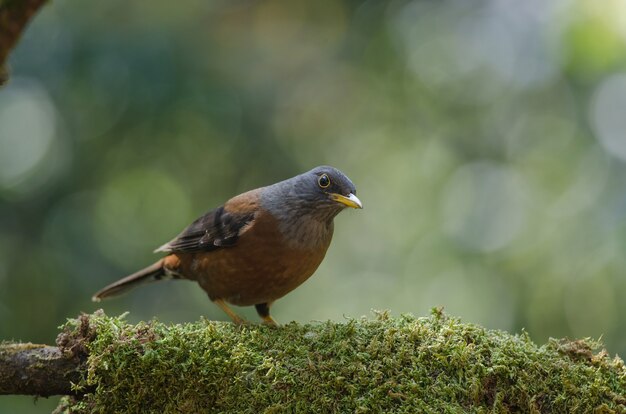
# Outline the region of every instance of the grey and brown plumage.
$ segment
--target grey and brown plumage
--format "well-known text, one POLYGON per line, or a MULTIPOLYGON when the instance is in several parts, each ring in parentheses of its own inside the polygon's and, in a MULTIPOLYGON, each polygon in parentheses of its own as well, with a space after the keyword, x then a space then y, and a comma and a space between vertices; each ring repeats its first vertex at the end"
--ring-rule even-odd
POLYGON ((196 281, 207 293, 210 299, 219 306, 238 324, 243 321, 227 305, 254 306, 265 323, 275 324, 269 313, 271 304, 300 285, 314 273, 325 256, 333 235, 333 218, 346 207, 363 208, 353 183, 341 172, 333 167, 322 166, 279 183, 249 191, 230 199, 222 206, 208 212, 196 220, 172 240, 155 251, 168 254, 152 265, 107 286, 92 296, 95 301, 117 295, 141 284, 166 279, 186 279, 196 281))

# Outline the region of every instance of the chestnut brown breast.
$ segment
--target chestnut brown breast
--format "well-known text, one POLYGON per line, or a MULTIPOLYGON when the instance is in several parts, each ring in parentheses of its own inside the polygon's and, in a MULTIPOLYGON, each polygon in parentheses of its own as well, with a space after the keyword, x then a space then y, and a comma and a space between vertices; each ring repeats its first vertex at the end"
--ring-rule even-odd
POLYGON ((325 238, 313 248, 298 248, 285 242, 285 238, 275 218, 269 212, 261 210, 257 213, 252 226, 241 234, 236 245, 207 252, 175 252, 166 258, 166 268, 182 277, 197 281, 208 294, 211 300, 222 299, 232 304, 244 306, 271 302, 284 296, 308 279, 316 270, 324 257, 332 237, 332 226, 325 238))

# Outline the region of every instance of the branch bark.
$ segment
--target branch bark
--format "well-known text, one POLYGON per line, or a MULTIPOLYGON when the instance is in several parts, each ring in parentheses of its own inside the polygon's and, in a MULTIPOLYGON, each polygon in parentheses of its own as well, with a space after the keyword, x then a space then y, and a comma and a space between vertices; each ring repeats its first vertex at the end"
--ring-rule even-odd
POLYGON ((27 343, 2 343, 0 347, 0 395, 34 395, 47 397, 53 395, 73 395, 72 383, 78 383, 81 379, 81 370, 84 369, 81 359, 72 355, 64 354, 59 347, 27 343))
POLYGON ((8 80, 8 70, 6 65, 6 61, 10 52, 15 46, 28 23, 36 12, 40 9, 47 0, 0 0, 0 87, 8 80))

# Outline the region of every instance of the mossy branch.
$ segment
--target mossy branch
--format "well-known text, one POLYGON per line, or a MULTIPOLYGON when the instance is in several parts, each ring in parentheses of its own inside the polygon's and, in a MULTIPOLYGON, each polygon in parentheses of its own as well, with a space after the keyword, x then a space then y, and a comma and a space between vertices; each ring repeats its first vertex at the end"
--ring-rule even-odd
POLYGON ((10 52, 15 46, 26 26, 33 16, 43 5, 48 0, 0 0, 0 87, 8 80, 8 71, 6 65, 6 61, 10 52))
POLYGON ((57 341, 60 353, 79 367, 80 377, 71 379, 70 392, 76 395, 62 400, 57 412, 77 413, 98 412, 174 412, 178 413, 221 412, 253 413, 264 412, 539 412, 626 413, 626 369, 622 360, 609 357, 599 344, 590 340, 569 341, 553 340, 542 346, 535 345, 526 334, 514 335, 463 323, 436 310, 429 318, 408 317, 392 318, 383 312, 374 319, 349 320, 345 323, 291 324, 277 328, 255 325, 243 326, 207 321, 178 325, 166 325, 156 322, 129 325, 122 317, 112 318, 100 313, 83 316, 66 324, 57 341))

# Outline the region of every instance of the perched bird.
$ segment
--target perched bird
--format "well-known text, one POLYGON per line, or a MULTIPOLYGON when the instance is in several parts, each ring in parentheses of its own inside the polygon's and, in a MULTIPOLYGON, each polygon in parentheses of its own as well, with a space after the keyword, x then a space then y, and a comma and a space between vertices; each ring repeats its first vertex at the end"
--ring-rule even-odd
POLYGON ((96 293, 92 299, 96 301, 117 295, 144 283, 168 279, 184 279, 196 281, 214 302, 236 323, 244 322, 228 305, 254 306, 265 324, 277 325, 270 315, 270 307, 273 302, 287 294, 308 279, 316 270, 325 256, 333 235, 333 218, 346 207, 362 208, 361 201, 357 198, 354 184, 340 170, 327 166, 321 166, 281 182, 249 191, 230 199, 222 206, 208 212, 196 220, 171 241, 154 251, 168 254, 148 267, 113 283, 96 293))

